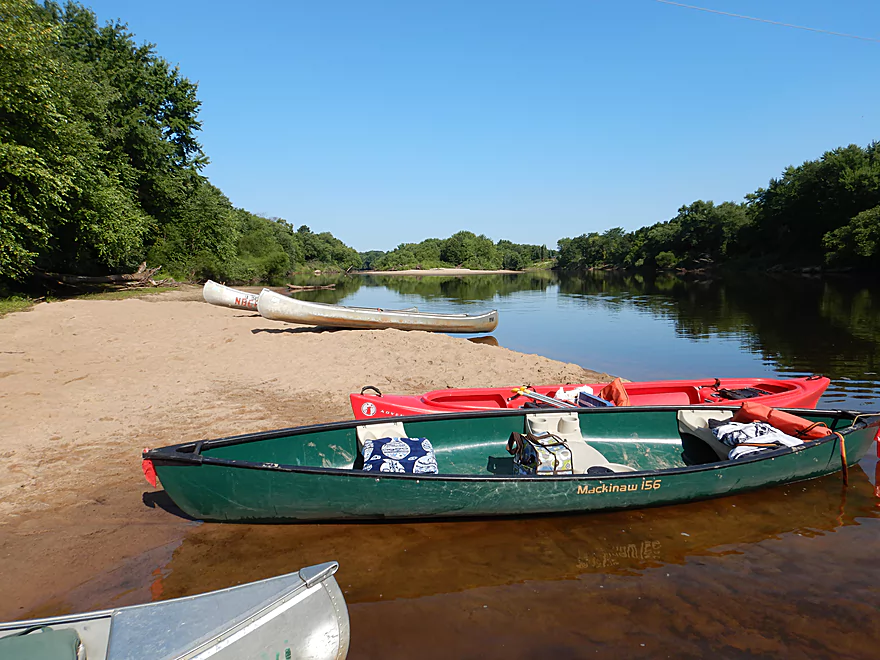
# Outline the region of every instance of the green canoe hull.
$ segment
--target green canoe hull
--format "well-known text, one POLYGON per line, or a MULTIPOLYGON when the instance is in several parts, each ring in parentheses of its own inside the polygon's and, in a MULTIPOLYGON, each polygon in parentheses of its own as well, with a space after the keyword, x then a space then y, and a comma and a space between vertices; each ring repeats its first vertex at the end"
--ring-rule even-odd
POLYGON ((610 475, 516 476, 497 468, 510 459, 503 447, 511 431, 522 431, 524 411, 401 418, 410 437, 428 437, 434 445, 440 467, 467 472, 432 475, 374 473, 352 468, 357 457, 356 426, 365 422, 344 422, 172 446, 147 452, 168 495, 186 514, 198 519, 216 521, 289 521, 347 519, 386 519, 524 515, 566 512, 589 512, 663 505, 728 495, 778 484, 815 478, 841 470, 840 437, 844 438, 848 465, 854 465, 873 443, 880 418, 838 411, 796 411, 842 433, 796 447, 762 452, 743 459, 688 466, 681 460, 682 446, 676 422, 676 408, 587 409, 579 414, 583 435, 610 460, 636 466, 637 471, 610 475))

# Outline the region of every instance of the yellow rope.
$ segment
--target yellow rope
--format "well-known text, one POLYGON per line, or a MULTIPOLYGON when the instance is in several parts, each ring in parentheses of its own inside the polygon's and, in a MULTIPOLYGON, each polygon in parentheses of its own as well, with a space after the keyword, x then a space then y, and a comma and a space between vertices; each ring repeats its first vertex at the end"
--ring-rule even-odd
POLYGON ((848 485, 848 470, 844 437, 843 437, 841 433, 834 431, 833 434, 838 436, 840 440, 840 451, 842 468, 843 478, 843 482, 845 486, 848 485))

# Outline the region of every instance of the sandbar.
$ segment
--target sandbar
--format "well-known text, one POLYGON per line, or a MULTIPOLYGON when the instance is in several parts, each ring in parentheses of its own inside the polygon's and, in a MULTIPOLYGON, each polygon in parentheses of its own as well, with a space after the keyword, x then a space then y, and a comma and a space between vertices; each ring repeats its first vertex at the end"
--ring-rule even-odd
POLYGON ((605 381, 611 377, 575 365, 440 334, 386 330, 329 331, 267 320, 252 312, 212 306, 201 300, 201 287, 183 287, 176 291, 127 300, 74 300, 38 304, 33 309, 0 317, 0 554, 1 621, 65 610, 65 594, 151 551, 168 552, 194 523, 164 510, 160 497, 142 476, 140 450, 185 441, 352 418, 347 395, 370 383, 387 392, 416 393, 438 388, 605 381))

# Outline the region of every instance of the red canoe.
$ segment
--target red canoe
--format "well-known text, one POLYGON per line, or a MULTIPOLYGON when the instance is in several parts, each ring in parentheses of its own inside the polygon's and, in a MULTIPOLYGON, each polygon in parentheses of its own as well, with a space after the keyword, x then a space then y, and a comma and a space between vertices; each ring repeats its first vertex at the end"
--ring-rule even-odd
MULTIPOLYGON (((736 405, 743 400, 758 401, 771 407, 814 408, 830 382, 828 378, 816 376, 791 379, 735 378, 727 379, 633 382, 623 384, 632 405, 736 405)), ((478 410, 507 409, 519 408, 532 400, 526 396, 513 396, 514 387, 435 390, 421 395, 366 394, 365 390, 376 389, 367 387, 359 394, 352 393, 350 397, 353 411, 356 419, 478 410)), ((546 385, 530 388, 535 392, 552 397, 561 386, 566 392, 581 385, 546 385)), ((597 394, 606 384, 590 384, 593 391, 597 394)))

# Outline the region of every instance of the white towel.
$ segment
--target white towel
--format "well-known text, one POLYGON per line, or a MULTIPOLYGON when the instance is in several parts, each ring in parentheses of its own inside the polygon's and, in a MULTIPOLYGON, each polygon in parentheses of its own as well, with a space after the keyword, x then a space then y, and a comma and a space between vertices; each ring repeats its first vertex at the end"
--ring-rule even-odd
POLYGON ((736 459, 748 454, 778 447, 780 445, 792 447, 803 444, 802 440, 788 435, 765 422, 740 423, 736 422, 726 422, 711 429, 717 439, 732 448, 728 455, 729 459, 736 459), (744 445, 743 443, 764 443, 773 445, 769 447, 752 446, 744 445))
POLYGON ((555 399, 571 403, 577 403, 579 393, 584 392, 593 396, 594 393, 591 387, 587 386, 582 386, 565 392, 563 386, 558 389, 554 396, 555 399))

